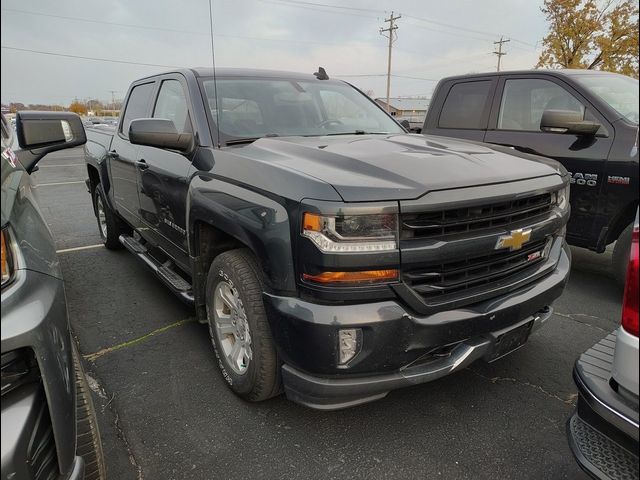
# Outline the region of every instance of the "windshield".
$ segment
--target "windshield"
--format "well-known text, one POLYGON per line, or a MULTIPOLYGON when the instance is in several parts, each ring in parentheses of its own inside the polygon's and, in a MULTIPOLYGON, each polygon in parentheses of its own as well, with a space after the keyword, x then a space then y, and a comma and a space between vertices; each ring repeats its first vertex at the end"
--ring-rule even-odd
POLYGON ((638 124, 639 120, 639 84, 638 80, 622 75, 616 74, 597 74, 595 75, 579 75, 575 77, 576 81, 606 102, 619 113, 631 122, 638 124))
MULTIPOLYGON (((217 81, 217 87, 221 140, 227 142, 240 139, 252 139, 268 136, 317 136, 356 133, 403 133, 403 129, 376 105, 360 92, 349 85, 335 82, 253 78, 235 79, 224 78, 217 81)), ((213 79, 202 80, 213 120, 217 120, 213 79)))

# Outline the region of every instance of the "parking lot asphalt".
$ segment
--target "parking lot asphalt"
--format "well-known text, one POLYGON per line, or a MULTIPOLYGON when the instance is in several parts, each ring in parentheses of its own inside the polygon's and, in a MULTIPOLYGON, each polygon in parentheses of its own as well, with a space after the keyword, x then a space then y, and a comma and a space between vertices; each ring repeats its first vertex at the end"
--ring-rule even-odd
POLYGON ((457 479, 586 479, 572 458, 565 436, 565 422, 576 402, 576 388, 570 375, 577 356, 619 325, 622 293, 609 272, 610 251, 600 255, 574 247, 571 280, 563 296, 556 303, 554 316, 523 348, 494 364, 477 363, 465 370, 432 383, 391 392, 384 400, 338 412, 316 412, 289 402, 282 396, 256 405, 244 402, 231 393, 217 369, 206 326, 194 322, 193 312, 170 293, 147 268, 126 251, 108 251, 102 247, 85 182, 86 175, 81 148, 48 156, 34 175, 41 207, 54 235, 65 280, 71 326, 84 358, 98 413, 109 479, 317 479, 340 478, 397 479, 430 478, 457 479))

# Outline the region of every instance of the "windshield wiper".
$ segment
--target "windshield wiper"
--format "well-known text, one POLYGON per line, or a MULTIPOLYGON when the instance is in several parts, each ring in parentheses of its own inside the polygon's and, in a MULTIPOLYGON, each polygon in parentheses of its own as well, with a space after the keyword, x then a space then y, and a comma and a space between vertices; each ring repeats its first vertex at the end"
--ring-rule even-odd
POLYGON ((389 133, 390 132, 369 132, 362 130, 354 130, 356 131, 349 132, 345 132, 329 133, 323 136, 329 136, 348 135, 385 135, 389 133))
POLYGON ((273 133, 269 134, 268 134, 261 137, 253 137, 233 139, 225 141, 226 146, 233 145, 250 144, 262 138, 266 138, 277 137, 280 135, 273 133))

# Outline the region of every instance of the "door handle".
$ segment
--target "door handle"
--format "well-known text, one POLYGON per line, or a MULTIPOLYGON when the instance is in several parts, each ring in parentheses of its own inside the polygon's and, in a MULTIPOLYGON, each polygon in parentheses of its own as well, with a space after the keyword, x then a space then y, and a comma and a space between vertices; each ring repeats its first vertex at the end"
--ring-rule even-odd
POLYGON ((110 150, 108 153, 111 158, 119 158, 119 155, 115 149, 114 150, 110 150))
POLYGON ((149 166, 144 159, 141 159, 135 162, 135 163, 137 167, 141 170, 145 170, 149 168, 149 166))

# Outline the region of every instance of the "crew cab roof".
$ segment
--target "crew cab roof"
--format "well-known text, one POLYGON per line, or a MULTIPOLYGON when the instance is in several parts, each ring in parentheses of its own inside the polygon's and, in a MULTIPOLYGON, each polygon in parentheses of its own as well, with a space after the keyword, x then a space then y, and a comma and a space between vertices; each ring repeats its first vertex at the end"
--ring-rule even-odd
POLYGON ((482 78, 497 76, 528 75, 534 74, 537 75, 544 75, 560 77, 572 77, 584 75, 600 75, 613 74, 613 72, 606 72, 597 70, 577 69, 532 69, 528 70, 519 70, 492 72, 476 73, 452 76, 443 78, 441 81, 457 80, 457 79, 482 78))
MULTIPOLYGON (((242 68, 237 68, 219 67, 215 70, 217 78, 231 77, 260 78, 282 78, 296 80, 318 81, 329 82, 334 82, 338 79, 319 80, 311 73, 305 74, 305 73, 285 71, 242 68)), ((193 75, 196 77, 213 77, 213 68, 209 67, 195 67, 197 68, 171 70, 144 77, 145 78, 152 78, 171 73, 180 73, 184 75, 193 75)))

